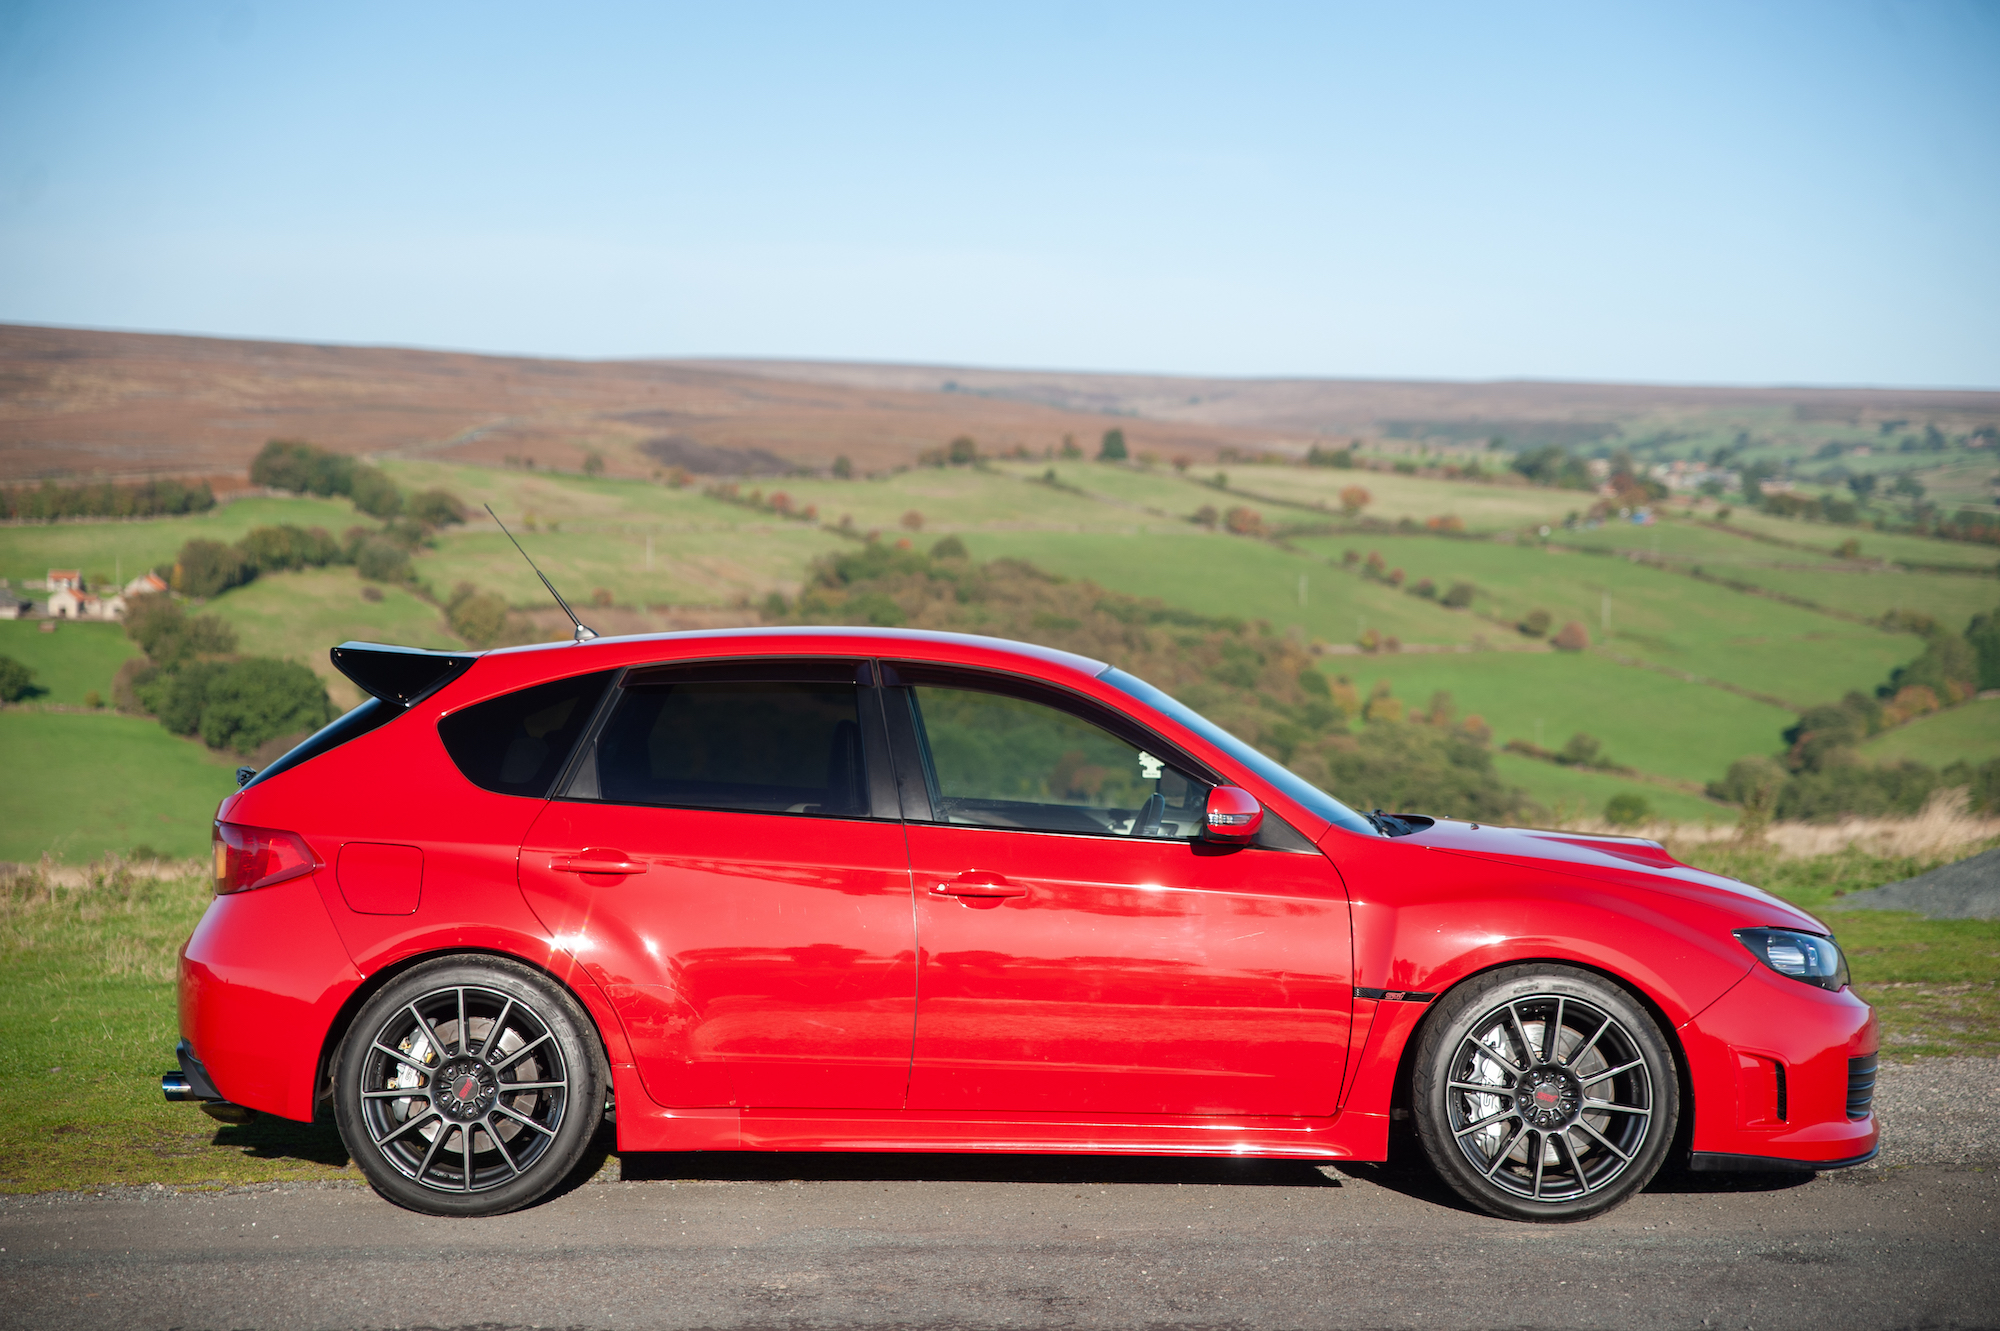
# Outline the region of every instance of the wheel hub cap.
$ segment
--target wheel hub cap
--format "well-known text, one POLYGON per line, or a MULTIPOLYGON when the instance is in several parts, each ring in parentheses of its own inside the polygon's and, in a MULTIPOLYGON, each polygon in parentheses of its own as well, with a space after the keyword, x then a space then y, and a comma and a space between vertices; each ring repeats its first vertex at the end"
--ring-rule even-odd
POLYGON ((468 1122, 482 1118, 491 1108, 497 1098, 498 1078, 484 1063, 475 1060, 454 1060, 440 1069, 435 1083, 434 1104, 440 1113, 453 1121, 468 1122))
POLYGON ((1534 1067, 1523 1079, 1520 1092, 1520 1111, 1524 1120, 1533 1128, 1549 1130, 1565 1127, 1576 1120, 1582 1101, 1582 1088, 1577 1078, 1565 1068, 1550 1063, 1534 1067))

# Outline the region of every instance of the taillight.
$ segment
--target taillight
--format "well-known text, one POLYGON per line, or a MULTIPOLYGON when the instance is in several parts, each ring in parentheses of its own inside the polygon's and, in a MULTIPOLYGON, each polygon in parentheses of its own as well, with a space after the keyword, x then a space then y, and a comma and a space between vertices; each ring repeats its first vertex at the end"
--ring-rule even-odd
POLYGON ((312 872, 317 862, 304 840, 295 833, 217 821, 213 831, 214 869, 214 892, 218 896, 267 886, 312 872))

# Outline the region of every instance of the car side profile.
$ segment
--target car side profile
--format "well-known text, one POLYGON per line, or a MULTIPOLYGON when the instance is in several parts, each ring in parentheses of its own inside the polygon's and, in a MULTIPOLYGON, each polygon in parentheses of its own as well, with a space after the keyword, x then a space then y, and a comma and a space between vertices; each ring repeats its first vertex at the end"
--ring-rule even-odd
POLYGON ((621 1151, 782 1150, 1137 1153, 1383 1161, 1393 1119, 1410 1118, 1430 1164, 1471 1205, 1523 1221, 1584 1219, 1619 1204, 1672 1159, 1699 1169, 1828 1169, 1873 1158, 1877 1025, 1822 923, 1757 888, 1680 864, 1653 842, 1354 811, 1157 689, 1099 661, 1002 639, 877 628, 782 628, 620 637, 461 655, 349 642, 332 657, 370 699, 246 781, 215 817, 216 896, 181 953, 179 1066, 165 1090, 217 1112, 335 1121, 356 1163, 385 1198, 428 1214, 485 1216, 529 1205, 570 1174, 608 1112, 621 1151))

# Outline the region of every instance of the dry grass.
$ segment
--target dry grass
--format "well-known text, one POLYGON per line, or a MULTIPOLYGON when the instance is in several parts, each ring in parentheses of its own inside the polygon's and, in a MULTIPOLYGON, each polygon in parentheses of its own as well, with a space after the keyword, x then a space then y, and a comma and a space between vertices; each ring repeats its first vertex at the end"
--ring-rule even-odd
MULTIPOLYGON (((2000 839, 2000 818, 1973 814, 1967 810, 1967 792, 1961 787, 1936 792, 1919 815, 1901 818, 1848 818, 1833 824, 1772 822, 1749 842, 1787 859, 1811 859, 1856 851, 1882 859, 1910 859, 1943 863, 1960 859, 2000 839)), ((1619 828, 1596 818, 1563 820, 1561 830, 1600 835, 1639 836, 1659 841, 1681 859, 1680 848, 1744 843, 1744 836, 1734 825, 1656 822, 1633 828, 1619 828)))

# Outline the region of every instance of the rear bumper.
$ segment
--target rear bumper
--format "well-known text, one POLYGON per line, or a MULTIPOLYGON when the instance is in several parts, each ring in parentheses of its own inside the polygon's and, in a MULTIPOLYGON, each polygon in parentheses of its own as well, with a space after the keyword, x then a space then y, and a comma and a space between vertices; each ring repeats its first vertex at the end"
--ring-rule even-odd
POLYGON ((1833 1169, 1866 1162, 1879 1148, 1879 1128, 1872 1110, 1873 1057, 1879 1050, 1879 1029, 1873 1011, 1849 990, 1831 993, 1757 966, 1726 994, 1680 1029, 1696 1103, 1691 1146, 1695 1169, 1833 1169), (1869 1095, 1860 1095, 1856 1087, 1865 1067, 1869 1095), (1733 1166, 1730 1159, 1756 1162, 1733 1166))

